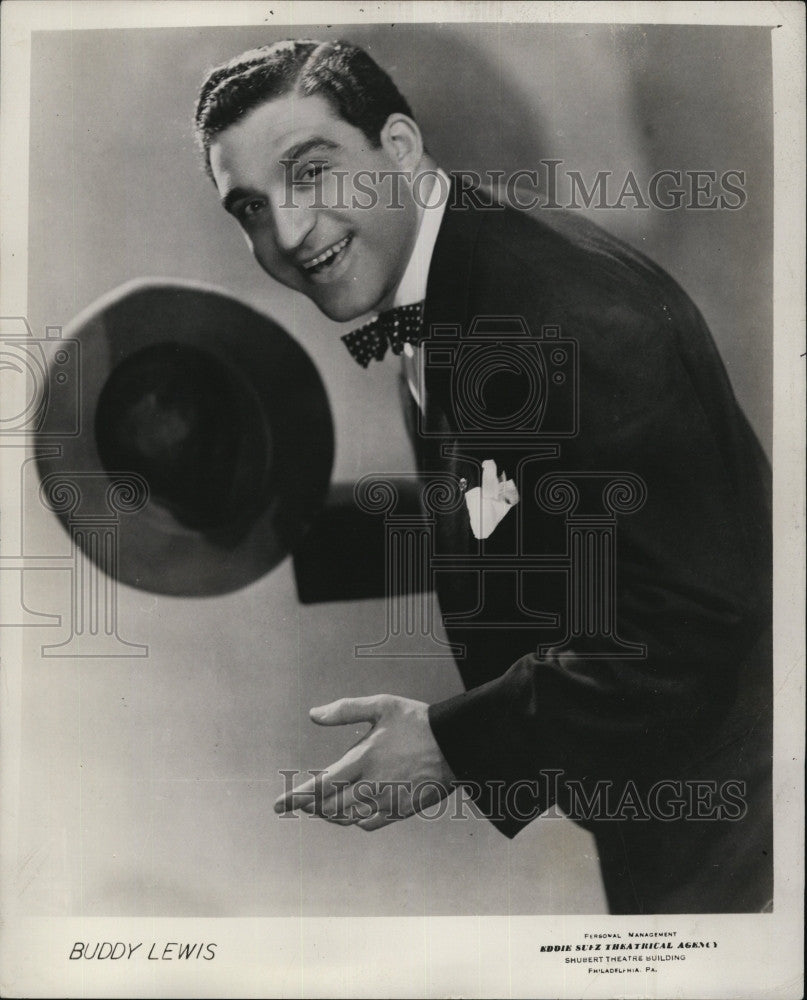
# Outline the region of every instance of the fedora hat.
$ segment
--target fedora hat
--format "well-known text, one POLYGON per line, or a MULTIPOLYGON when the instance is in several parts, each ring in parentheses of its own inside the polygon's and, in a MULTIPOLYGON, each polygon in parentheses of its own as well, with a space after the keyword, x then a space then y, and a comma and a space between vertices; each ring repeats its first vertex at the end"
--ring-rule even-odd
POLYGON ((297 545, 324 500, 329 484, 334 448, 332 419, 324 386, 310 357, 286 331, 266 316, 219 290, 196 283, 148 280, 129 283, 96 301, 66 328, 49 364, 49 405, 38 435, 51 446, 37 458, 42 496, 86 555, 118 580, 151 592, 182 596, 220 595, 247 585, 273 569, 297 545), (115 553, 105 552, 87 523, 115 523, 115 553), (64 391, 69 368, 78 391, 64 391))

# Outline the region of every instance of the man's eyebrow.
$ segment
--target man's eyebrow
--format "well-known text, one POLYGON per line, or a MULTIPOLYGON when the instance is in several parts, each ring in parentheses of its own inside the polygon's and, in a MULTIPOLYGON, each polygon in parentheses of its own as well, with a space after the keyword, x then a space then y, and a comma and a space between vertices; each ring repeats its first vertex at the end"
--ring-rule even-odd
POLYGON ((328 150, 339 148, 337 143, 323 137, 315 136, 290 147, 283 156, 283 160, 299 160, 306 154, 313 150, 322 149, 328 150))

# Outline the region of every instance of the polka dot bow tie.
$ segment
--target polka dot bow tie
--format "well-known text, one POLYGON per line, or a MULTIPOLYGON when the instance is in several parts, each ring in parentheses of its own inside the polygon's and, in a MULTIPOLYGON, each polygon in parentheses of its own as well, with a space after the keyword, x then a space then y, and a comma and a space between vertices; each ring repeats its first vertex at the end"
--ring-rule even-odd
POLYGON ((400 355, 405 343, 417 343, 422 334, 423 301, 416 303, 398 307, 384 311, 375 319, 341 338, 352 356, 362 367, 367 368, 371 360, 383 361, 389 344, 395 355, 400 355))

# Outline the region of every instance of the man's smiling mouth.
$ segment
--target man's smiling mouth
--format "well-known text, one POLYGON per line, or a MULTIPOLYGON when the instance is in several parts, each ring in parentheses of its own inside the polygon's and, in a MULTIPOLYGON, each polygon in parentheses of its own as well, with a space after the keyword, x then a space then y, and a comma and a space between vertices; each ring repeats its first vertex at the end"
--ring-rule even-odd
POLYGON ((339 241, 333 244, 320 254, 310 260, 303 263, 302 266, 307 275, 315 275, 331 267, 348 247, 352 240, 352 234, 350 234, 339 241))

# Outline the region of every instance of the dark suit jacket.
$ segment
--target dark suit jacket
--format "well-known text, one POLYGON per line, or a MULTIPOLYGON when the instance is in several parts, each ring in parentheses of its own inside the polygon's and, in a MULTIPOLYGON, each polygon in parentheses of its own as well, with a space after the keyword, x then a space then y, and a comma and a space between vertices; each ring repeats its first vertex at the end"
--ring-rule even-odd
MULTIPOLYGON (((521 501, 484 543, 473 538, 465 505, 436 517, 435 553, 450 563, 451 556, 518 557, 565 550, 564 518, 538 509, 534 485, 548 472, 629 472, 640 478, 648 492, 642 508, 617 520, 616 625, 623 641, 647 646, 645 658, 587 658, 584 642, 567 645, 567 655, 539 655, 537 646, 560 642, 569 624, 564 573, 531 573, 518 600, 506 575, 487 574, 484 606, 471 627, 449 626, 449 637, 466 648, 458 663, 467 692, 430 708, 432 730, 456 777, 468 782, 479 807, 507 836, 514 836, 527 820, 514 809, 502 816, 503 791, 530 780, 543 810, 554 803, 573 810, 569 786, 595 797, 610 782, 611 803, 575 817, 595 834, 610 908, 617 913, 756 911, 770 900, 772 892, 769 467, 737 403, 710 333, 695 306, 667 274, 638 253, 582 219, 548 213, 539 221, 515 212, 448 207, 436 245, 428 280, 424 327, 431 339, 437 325, 457 325, 465 338, 476 316, 522 317, 534 338, 550 323, 579 344, 578 430, 558 442, 558 455, 530 461, 535 441, 476 445, 474 430, 460 424, 450 372, 427 372, 426 422, 414 437, 421 475, 448 474, 469 489, 478 483, 484 457, 517 478, 521 501), (659 780, 688 799, 684 818, 667 820, 641 813, 659 780), (558 627, 495 627, 523 616, 524 608, 558 613, 558 627), (628 786, 641 796, 638 808, 613 810, 628 786), (713 805, 732 794, 743 802, 717 818, 713 805), (559 783, 545 780, 550 770, 562 772, 559 783)), ((469 612, 479 603, 480 573, 460 570, 437 573, 437 589, 444 614, 469 612)), ((507 405, 507 376, 487 384, 492 401, 507 405)))

